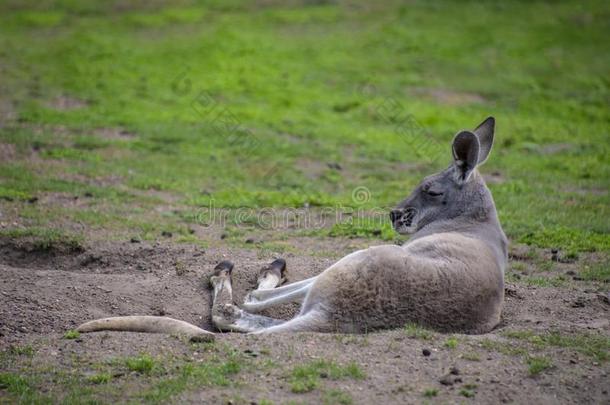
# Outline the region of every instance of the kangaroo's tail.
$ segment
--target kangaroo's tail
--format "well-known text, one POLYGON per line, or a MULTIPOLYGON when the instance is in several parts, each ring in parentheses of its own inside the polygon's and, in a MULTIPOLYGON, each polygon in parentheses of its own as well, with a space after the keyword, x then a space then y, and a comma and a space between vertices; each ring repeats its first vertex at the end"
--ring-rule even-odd
POLYGON ((155 316, 124 316, 99 319, 87 322, 79 326, 76 330, 83 333, 99 331, 118 331, 175 334, 187 336, 191 341, 205 342, 214 341, 215 334, 200 328, 187 322, 167 317, 155 316))

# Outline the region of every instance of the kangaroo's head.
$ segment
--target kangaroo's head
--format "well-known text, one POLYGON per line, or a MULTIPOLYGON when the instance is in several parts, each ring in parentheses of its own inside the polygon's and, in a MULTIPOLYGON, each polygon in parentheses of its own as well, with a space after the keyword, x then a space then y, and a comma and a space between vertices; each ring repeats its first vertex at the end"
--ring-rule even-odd
POLYGON ((452 145, 453 161, 447 169, 439 173, 426 177, 404 201, 400 202, 390 214, 391 221, 396 231, 402 234, 410 234, 418 231, 433 224, 437 224, 442 228, 451 228, 453 224, 472 224, 496 219, 495 205, 482 177, 475 169, 487 159, 493 144, 495 121, 493 117, 489 117, 473 131, 461 131, 454 137, 452 145))

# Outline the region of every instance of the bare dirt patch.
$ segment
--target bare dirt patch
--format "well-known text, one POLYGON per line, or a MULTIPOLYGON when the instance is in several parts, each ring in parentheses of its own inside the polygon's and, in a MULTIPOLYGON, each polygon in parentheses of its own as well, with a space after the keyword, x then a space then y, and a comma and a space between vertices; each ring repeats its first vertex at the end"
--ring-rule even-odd
POLYGON ((87 101, 79 99, 78 98, 66 95, 62 95, 54 98, 48 104, 49 107, 57 110, 64 111, 78 109, 87 107, 89 104, 87 101))
POLYGON ((577 147, 573 144, 569 143, 556 143, 554 144, 550 144, 546 145, 540 149, 540 152, 545 155, 552 155, 561 153, 569 151, 574 149, 577 147))
POLYGON ((136 134, 121 128, 98 128, 92 132, 94 135, 104 139, 113 140, 121 140, 132 139, 136 137, 136 134))
MULTIPOLYGON (((259 402, 265 399, 280 403, 291 400, 319 403, 337 390, 349 395, 354 403, 420 403, 428 396, 443 402, 461 402, 471 395, 477 403, 604 403, 610 399, 606 382, 610 371, 608 363, 582 353, 573 347, 539 346, 534 342, 511 339, 506 332, 522 331, 543 336, 550 331, 566 336, 592 335, 610 337, 610 304, 598 297, 604 293, 588 284, 572 282, 564 288, 528 286, 516 283, 508 283, 502 324, 490 334, 480 336, 444 335, 432 332, 417 336, 402 330, 372 332, 366 335, 341 335, 308 333, 262 337, 236 334, 219 334, 216 345, 229 348, 254 362, 235 377, 238 385, 232 388, 206 387, 190 389, 173 398, 177 401, 194 403, 259 402), (355 363, 366 374, 363 380, 335 380, 322 377, 316 389, 300 394, 292 392, 290 379, 292 368, 320 359, 331 360, 339 364, 355 363), (529 356, 549 358, 552 365, 536 376, 527 372, 529 356)), ((61 339, 62 334, 84 321, 100 317, 137 314, 171 316, 213 330, 210 320, 211 297, 206 281, 216 263, 230 258, 236 265, 233 281, 235 301, 240 303, 247 292, 255 286, 257 270, 275 256, 246 249, 219 247, 204 249, 195 246, 152 243, 99 243, 84 250, 38 250, 6 241, 0 246, 0 341, 3 347, 31 345, 35 352, 30 362, 71 370, 94 363, 122 356, 133 356, 146 352, 157 358, 176 356, 195 362, 206 360, 210 355, 173 337, 127 333, 102 333, 86 334, 75 340, 61 339)), ((286 252, 289 280, 295 281, 319 274, 336 259, 286 252)), ((287 319, 299 309, 295 304, 267 311, 266 315, 287 319)), ((332 247, 343 255, 353 249, 353 241, 332 247)), ((530 260, 526 252, 513 249, 513 259, 530 260)), ((117 373, 116 383, 133 377, 117 373)), ((311 248, 321 247, 312 237, 311 248)))
POLYGON ((505 176, 500 172, 499 171, 495 171, 490 173, 483 176, 487 184, 500 184, 505 182, 506 180, 505 176))
POLYGON ((3 97, 0 97, 0 128, 4 126, 7 123, 12 121, 16 118, 17 114, 16 114, 14 106, 12 102, 3 97))
POLYGON ((412 95, 429 99, 441 104, 453 106, 471 104, 483 103, 487 101, 482 95, 474 93, 460 92, 448 89, 426 88, 416 87, 418 88, 411 88, 409 91, 412 95))
POLYGON ((4 143, 0 143, 0 161, 5 162, 7 162, 15 159, 17 155, 15 146, 12 144, 4 143))

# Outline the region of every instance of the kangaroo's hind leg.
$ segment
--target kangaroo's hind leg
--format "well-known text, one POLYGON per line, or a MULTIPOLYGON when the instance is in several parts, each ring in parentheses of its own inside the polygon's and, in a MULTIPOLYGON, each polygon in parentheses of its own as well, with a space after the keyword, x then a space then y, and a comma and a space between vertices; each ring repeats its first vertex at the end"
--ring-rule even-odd
POLYGON ((232 295, 231 274, 233 270, 233 264, 227 261, 223 261, 216 266, 213 274, 210 278, 210 283, 213 288, 212 321, 217 328, 222 331, 251 332, 262 329, 281 324, 285 321, 263 316, 251 314, 234 305, 232 295))

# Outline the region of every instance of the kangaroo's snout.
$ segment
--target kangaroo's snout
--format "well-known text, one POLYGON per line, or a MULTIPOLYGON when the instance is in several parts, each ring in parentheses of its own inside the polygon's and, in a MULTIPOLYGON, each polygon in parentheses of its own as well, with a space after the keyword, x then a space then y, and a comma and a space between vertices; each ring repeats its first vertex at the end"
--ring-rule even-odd
POLYGON ((390 218, 393 226, 399 233, 403 232, 407 232, 407 230, 413 226, 413 221, 416 215, 417 211, 414 207, 405 207, 407 208, 395 209, 390 212, 390 218))
POLYGON ((390 216, 391 222, 394 224, 401 216, 402 218, 403 210, 395 209, 390 212, 390 216))

